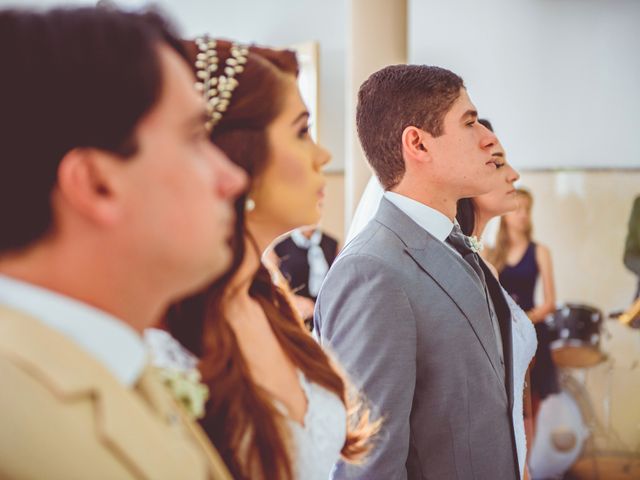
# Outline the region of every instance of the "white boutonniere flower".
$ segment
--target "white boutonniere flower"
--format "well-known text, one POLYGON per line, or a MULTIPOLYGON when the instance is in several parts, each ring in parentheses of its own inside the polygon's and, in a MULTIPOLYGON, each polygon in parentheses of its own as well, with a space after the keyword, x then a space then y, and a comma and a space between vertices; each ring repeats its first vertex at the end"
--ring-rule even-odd
POLYGON ((203 417, 205 412, 205 405, 209 395, 209 390, 207 386, 201 382, 201 377, 200 373, 196 368, 188 371, 166 368, 158 368, 160 376, 175 398, 195 420, 203 417))
POLYGON ((183 406, 188 414, 194 419, 203 418, 205 411, 205 405, 209 395, 208 387, 202 383, 200 373, 197 369, 198 359, 183 347, 168 332, 154 328, 144 330, 144 341, 150 351, 152 363, 160 378, 170 391, 176 401, 183 406))
POLYGON ((469 245, 471 249, 474 253, 478 253, 482 251, 484 247, 483 243, 478 239, 478 237, 474 235, 475 236, 468 236, 469 245))

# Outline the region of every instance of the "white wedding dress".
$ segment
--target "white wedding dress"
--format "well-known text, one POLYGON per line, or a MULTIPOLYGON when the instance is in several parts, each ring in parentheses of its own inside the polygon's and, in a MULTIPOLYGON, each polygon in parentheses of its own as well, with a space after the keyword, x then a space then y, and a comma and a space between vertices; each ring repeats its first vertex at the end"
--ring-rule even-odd
POLYGON ((513 422, 521 478, 523 478, 527 453, 526 437, 524 425, 524 413, 523 398, 525 378, 528 367, 535 353, 537 346, 537 338, 533 324, 527 315, 515 302, 507 292, 502 289, 510 309, 512 318, 512 340, 513 362, 513 383, 514 387, 513 422))
MULTIPOLYGON (((347 416, 343 403, 337 396, 324 388, 309 381, 302 372, 298 371, 301 386, 307 398, 307 409, 303 425, 289 418, 288 422, 295 447, 295 461, 296 478, 300 480, 329 480, 332 468, 340 458, 340 452, 344 444, 346 436, 347 416)), ((288 418, 287 410, 280 402, 275 403, 283 414, 288 418)))
MULTIPOLYGON (((310 382, 301 371, 298 371, 299 381, 307 399, 307 410, 302 424, 289 418, 286 407, 281 402, 275 401, 276 406, 286 418, 291 433, 295 459, 294 466, 295 478, 299 480, 328 480, 333 467, 338 461, 346 438, 347 414, 343 403, 336 395, 317 384, 310 382)), ((147 345, 154 365, 160 368, 187 371, 196 368, 198 360, 165 331, 156 329, 146 329, 144 335, 144 340, 147 345)))
MULTIPOLYGON (((523 478, 527 453, 524 423, 523 398, 525 377, 529 364, 535 353, 537 346, 537 341, 534 326, 526 314, 513 300, 507 292, 503 290, 511 312, 512 320, 513 381, 514 389, 514 404, 512 413, 518 459, 521 476, 523 478)), ((384 192, 376 177, 372 176, 358 205, 348 232, 345 244, 354 238, 367 224, 375 215, 384 192)))

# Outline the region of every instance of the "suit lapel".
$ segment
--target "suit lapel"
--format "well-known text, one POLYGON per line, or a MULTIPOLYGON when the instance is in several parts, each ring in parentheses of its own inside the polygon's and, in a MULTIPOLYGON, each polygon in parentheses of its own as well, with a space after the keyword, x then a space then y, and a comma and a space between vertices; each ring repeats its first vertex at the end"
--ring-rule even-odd
POLYGON ((503 347, 503 353, 505 365, 505 373, 506 389, 510 407, 513 408, 513 397, 514 393, 513 384, 513 357, 512 330, 512 320, 511 311, 505 298, 503 290, 498 281, 481 258, 480 263, 485 276, 487 287, 493 301, 495 311, 499 321, 503 347))
POLYGON ((105 449, 111 450, 115 457, 128 467, 134 477, 144 479, 183 478, 187 467, 191 478, 207 478, 207 472, 212 471, 193 441, 172 429, 181 428, 179 416, 174 419, 169 413, 171 409, 169 401, 156 391, 153 400, 148 403, 138 394, 122 385, 96 360, 64 336, 30 317, 0 306, 0 352, 22 365, 63 402, 70 404, 92 402, 96 434, 105 449))
POLYGON ((470 266, 463 260, 456 258, 456 254, 443 243, 424 230, 393 204, 383 197, 375 219, 393 231, 403 242, 406 246, 405 251, 420 267, 427 274, 436 282, 458 307, 469 323, 484 350, 493 369, 501 384, 505 385, 499 354, 497 350, 495 336, 489 315, 484 292, 471 276, 476 274, 470 266))
POLYGON ((184 475, 186 465, 195 478, 206 478, 207 466, 195 448, 187 442, 182 433, 175 430, 182 430, 181 419, 176 410, 170 408, 167 401, 158 397, 144 397, 128 390, 119 391, 109 388, 98 388, 98 398, 104 404, 104 414, 96 419, 98 430, 104 442, 129 464, 140 471, 142 478, 171 478, 175 475, 184 475), (144 439, 131 433, 136 431, 145 432, 144 439), (150 457, 149 452, 154 452, 150 457))
POLYGON ((221 480, 229 478, 223 461, 202 430, 187 414, 183 408, 179 406, 163 384, 155 368, 147 367, 135 388, 147 402, 166 423, 174 428, 182 428, 185 435, 194 440, 200 447, 202 451, 207 457, 212 468, 213 478, 217 480, 221 480))
POLYGON ((496 345, 495 334, 488 313, 486 298, 468 275, 468 273, 447 247, 434 238, 430 247, 423 250, 407 248, 406 251, 421 268, 426 273, 437 283, 458 307, 469 323, 486 354, 498 379, 504 386, 504 378, 496 345))

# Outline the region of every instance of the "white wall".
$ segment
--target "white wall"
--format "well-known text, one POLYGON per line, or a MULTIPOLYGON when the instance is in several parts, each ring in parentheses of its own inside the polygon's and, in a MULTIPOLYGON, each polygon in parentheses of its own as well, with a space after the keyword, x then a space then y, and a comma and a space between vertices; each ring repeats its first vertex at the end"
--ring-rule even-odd
MULTIPOLYGON (((481 114, 492 119, 513 163, 518 168, 625 167, 640 168, 640 142, 636 140, 640 126, 636 118, 640 109, 640 0, 464 0, 409 0, 409 58, 410 62, 442 65, 462 75, 481 114)), ((314 40, 320 43, 320 113, 317 121, 320 141, 334 154, 333 169, 342 169, 345 149, 345 67, 348 38, 348 0, 157 0, 158 4, 173 16, 188 37, 207 32, 244 41, 283 46, 314 40)), ((11 4, 42 6, 60 4, 55 0, 0 0, 0 6, 11 4)), ((119 5, 133 6, 145 3, 140 0, 118 0, 119 5)), ((93 0, 75 0, 67 3, 94 4, 93 0)))
MULTIPOLYGON (((347 0, 156 0, 152 2, 139 0, 114 0, 115 4, 124 7, 136 7, 149 3, 160 6, 175 21, 183 35, 190 37, 206 33, 247 43, 253 42, 276 47, 284 47, 310 41, 319 41, 319 118, 311 121, 318 126, 319 140, 334 156, 328 170, 342 170, 344 165, 345 119, 344 109, 345 97, 345 73, 347 33, 347 0)), ((95 5, 95 0, 0 0, 0 8, 11 5, 46 7, 68 4, 95 5)))
POLYGON ((462 76, 481 115, 492 120, 513 164, 519 168, 596 167, 640 167, 640 2, 633 0, 447 0, 409 0, 409 62, 439 65, 450 69, 462 76))

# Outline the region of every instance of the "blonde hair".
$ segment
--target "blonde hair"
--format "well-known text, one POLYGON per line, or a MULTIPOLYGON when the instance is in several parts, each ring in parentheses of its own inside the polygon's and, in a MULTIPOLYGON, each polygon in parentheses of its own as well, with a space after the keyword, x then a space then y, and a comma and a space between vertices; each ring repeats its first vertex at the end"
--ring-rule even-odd
MULTIPOLYGON (((499 230, 497 235, 495 247, 489 250, 487 257, 487 260, 500 272, 505 268, 507 256, 511 246, 507 225, 504 216, 501 216, 499 230)), ((533 205, 533 199, 532 194, 527 190, 520 187, 517 191, 518 197, 526 199, 529 201, 528 210, 530 211, 533 205)), ((532 242, 532 234, 533 230, 531 222, 530 220, 524 232, 528 241, 532 242)))

